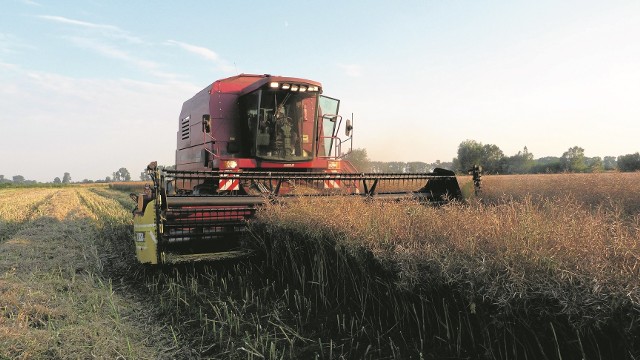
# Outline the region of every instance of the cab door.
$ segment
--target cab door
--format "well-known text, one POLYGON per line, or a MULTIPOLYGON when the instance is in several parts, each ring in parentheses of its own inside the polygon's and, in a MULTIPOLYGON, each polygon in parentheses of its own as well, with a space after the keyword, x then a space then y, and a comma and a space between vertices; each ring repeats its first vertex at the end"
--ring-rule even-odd
POLYGON ((321 95, 320 95, 319 100, 318 113, 319 117, 318 122, 318 142, 317 157, 328 157, 331 155, 336 137, 338 114, 340 100, 321 95))

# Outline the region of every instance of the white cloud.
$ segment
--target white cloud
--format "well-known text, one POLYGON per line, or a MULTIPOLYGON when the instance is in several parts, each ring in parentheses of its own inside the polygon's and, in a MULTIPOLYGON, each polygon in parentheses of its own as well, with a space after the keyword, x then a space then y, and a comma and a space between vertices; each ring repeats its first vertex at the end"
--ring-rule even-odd
POLYGON ((19 38, 12 34, 8 33, 0 33, 0 53, 10 54, 14 54, 18 52, 23 49, 32 49, 33 47, 27 44, 19 38))
POLYGON ((23 136, 9 136, 0 143, 1 174, 7 177, 20 174, 29 179, 48 181, 68 171, 74 180, 91 179, 102 179, 124 165, 135 178, 150 161, 156 160, 164 164, 172 164, 174 160, 175 142, 178 115, 183 101, 201 89, 193 84, 174 81, 150 82, 121 79, 74 78, 53 73, 19 70, 11 74, 12 82, 0 81, 0 108, 5 109, 0 116, 0 134, 28 134, 28 144, 23 136), (14 156, 18 148, 21 156, 14 156))
POLYGON ((71 25, 87 29, 99 31, 103 35, 107 37, 119 39, 123 39, 129 42, 139 44, 144 42, 141 39, 116 26, 103 24, 94 23, 72 19, 60 16, 48 15, 39 15, 36 17, 46 20, 64 24, 71 25))
POLYGON ((21 0, 21 2, 27 5, 32 6, 43 6, 39 3, 31 0, 21 0))
MULTIPOLYGON (((142 53, 139 45, 144 43, 141 39, 118 27, 113 25, 94 23, 60 16, 46 15, 40 15, 36 17, 46 20, 62 24, 70 25, 90 31, 75 34, 62 36, 61 38, 81 48, 90 50, 105 57, 122 61, 135 67, 157 78, 161 78, 167 80, 175 80, 182 76, 162 70, 164 64, 146 59, 137 55, 142 53), (131 44, 136 45, 136 48, 131 48, 131 44), (127 42, 117 41, 123 39, 127 42)), ((2 44, 2 39, 0 36, 0 44, 2 44)))
POLYGON ((186 43, 173 40, 168 40, 166 43, 170 45, 177 46, 189 52, 197 55, 207 60, 211 61, 221 70, 225 72, 234 72, 236 68, 227 61, 223 59, 215 52, 205 47, 198 46, 186 43))
POLYGON ((49 15, 38 15, 39 18, 56 22, 75 25, 84 27, 95 28, 114 30, 120 30, 115 26, 96 24, 78 20, 70 19, 65 17, 49 15))
POLYGON ((16 70, 20 68, 19 67, 17 64, 13 64, 0 61, 0 69, 12 70, 16 70))
POLYGON ((168 40, 167 43, 169 44, 178 46, 190 52, 198 55, 206 59, 216 62, 220 60, 218 54, 211 50, 207 48, 189 44, 177 41, 172 40, 168 40))
POLYGON ((94 39, 79 37, 64 37, 69 41, 79 47, 91 50, 103 56, 113 59, 120 60, 131 65, 136 67, 157 78, 161 78, 167 80, 180 78, 180 75, 172 73, 162 70, 163 64, 138 57, 131 54, 130 52, 109 44, 103 43, 94 39))
POLYGON ((128 52, 116 47, 92 39, 80 37, 65 37, 71 42, 80 47, 92 50, 102 55, 115 59, 122 60, 144 69, 155 69, 160 66, 158 63, 138 58, 132 55, 128 52))

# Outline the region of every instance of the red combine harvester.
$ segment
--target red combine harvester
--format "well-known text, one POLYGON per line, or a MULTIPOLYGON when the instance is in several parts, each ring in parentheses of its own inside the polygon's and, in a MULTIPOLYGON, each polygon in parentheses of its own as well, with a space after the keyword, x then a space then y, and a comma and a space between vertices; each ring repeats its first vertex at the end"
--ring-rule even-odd
POLYGON ((155 185, 144 194, 132 195, 137 203, 134 213, 134 226, 136 251, 139 262, 155 264, 197 259, 235 256, 245 252, 237 236, 245 227, 246 221, 252 217, 257 207, 267 201, 285 201, 303 196, 358 196, 387 199, 413 198, 418 200, 439 203, 462 198, 454 172, 438 168, 430 173, 360 173, 345 157, 351 150, 353 125, 350 119, 345 121, 345 141, 338 136, 343 120, 338 114, 339 100, 322 95, 322 85, 316 81, 282 76, 242 74, 216 81, 185 102, 179 117, 175 170, 160 169, 152 162, 147 169, 155 185), (411 190, 398 190, 409 185, 411 190))

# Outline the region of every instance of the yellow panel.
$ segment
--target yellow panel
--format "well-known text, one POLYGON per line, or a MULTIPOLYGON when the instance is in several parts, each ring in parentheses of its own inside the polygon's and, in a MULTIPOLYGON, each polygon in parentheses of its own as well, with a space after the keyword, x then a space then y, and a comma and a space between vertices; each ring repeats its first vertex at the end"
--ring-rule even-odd
POLYGON ((155 199, 147 204, 146 208, 143 214, 138 213, 134 213, 134 239, 133 239, 136 249, 136 256, 141 263, 158 264, 157 247, 157 238, 155 216, 155 199))

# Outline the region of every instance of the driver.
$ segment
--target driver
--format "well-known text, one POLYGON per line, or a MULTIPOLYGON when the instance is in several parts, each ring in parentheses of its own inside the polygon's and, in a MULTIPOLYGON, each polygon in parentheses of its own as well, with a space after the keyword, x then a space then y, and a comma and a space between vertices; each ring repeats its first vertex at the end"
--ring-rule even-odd
POLYGON ((278 107, 276 114, 275 128, 276 134, 276 146, 275 150, 282 156, 297 156, 296 150, 299 146, 299 136, 298 132, 299 130, 296 125, 296 121, 290 116, 294 116, 295 118, 295 112, 287 117, 284 107, 278 107))

